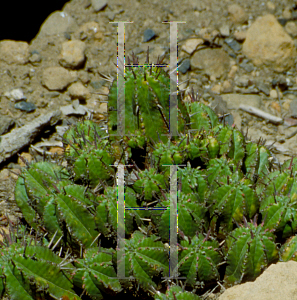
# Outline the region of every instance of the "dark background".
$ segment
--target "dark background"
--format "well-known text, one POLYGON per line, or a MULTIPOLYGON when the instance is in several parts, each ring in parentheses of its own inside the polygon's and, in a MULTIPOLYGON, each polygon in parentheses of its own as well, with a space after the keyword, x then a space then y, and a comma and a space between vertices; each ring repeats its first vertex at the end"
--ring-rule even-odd
POLYGON ((37 0, 22 0, 24 1, 17 0, 13 1, 7 0, 1 0, 0 9, 0 40, 7 39, 25 41, 30 42, 36 35, 45 19, 53 12, 57 10, 61 10, 65 4, 70 1, 62 0, 51 0, 47 1, 43 0, 35 1, 37 0))

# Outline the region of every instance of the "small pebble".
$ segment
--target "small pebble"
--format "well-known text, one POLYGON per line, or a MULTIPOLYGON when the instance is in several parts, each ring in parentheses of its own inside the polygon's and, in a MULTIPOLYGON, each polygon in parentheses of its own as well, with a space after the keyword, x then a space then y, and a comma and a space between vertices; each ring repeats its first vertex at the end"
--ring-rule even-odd
POLYGON ((8 132, 9 132, 10 129, 15 125, 15 121, 12 119, 4 115, 5 116, 1 116, 0 121, 0 136, 8 132))
POLYGON ((179 71, 184 74, 190 69, 190 60, 191 59, 187 58, 183 60, 179 67, 179 71))
POLYGON ((288 100, 286 100, 282 103, 282 107, 286 110, 289 111, 291 102, 293 100, 286 99, 288 100))
POLYGON ((236 85, 239 87, 248 87, 250 84, 250 77, 246 75, 243 75, 239 77, 236 80, 236 85))
POLYGON ((225 80, 223 83, 222 87, 222 91, 220 92, 228 93, 232 93, 233 90, 232 85, 229 80, 225 80))
POLYGON ((219 27, 219 30, 222 36, 227 37, 230 35, 230 26, 226 23, 223 24, 223 25, 219 27))
POLYGON ((147 42, 154 38, 156 34, 155 34, 154 30, 150 29, 146 29, 144 32, 144 42, 147 42))
POLYGON ((63 155, 64 151, 64 149, 60 147, 52 147, 49 151, 50 153, 59 155, 63 155))
POLYGON ((234 78, 236 73, 238 70, 238 66, 237 65, 233 65, 232 67, 231 65, 230 73, 229 71, 228 78, 233 79, 234 78))
POLYGON ((24 100, 27 98, 24 95, 24 94, 21 88, 17 88, 19 89, 14 89, 8 92, 4 93, 4 97, 5 96, 11 100, 12 101, 17 101, 24 100))
POLYGON ((283 12, 282 14, 284 19, 291 19, 292 15, 291 10, 287 7, 286 7, 283 12))
POLYGON ((29 56, 29 61, 34 65, 40 63, 41 61, 41 57, 39 53, 32 53, 30 57, 29 56))
POLYGON ((182 51, 183 50, 189 54, 191 54, 195 51, 198 46, 203 44, 204 43, 203 39, 188 39, 182 47, 182 51))
POLYGON ((99 81, 92 81, 91 80, 90 85, 93 89, 98 90, 101 88, 105 81, 101 81, 103 80, 99 81))
POLYGON ((246 33, 248 32, 244 31, 236 31, 234 34, 234 38, 238 41, 242 42, 243 41, 246 39, 246 33))
POLYGON ((90 97, 91 95, 87 88, 80 82, 75 82, 68 87, 68 91, 71 97, 71 98, 76 99, 80 99, 84 100, 90 97))
POLYGON ((297 35, 297 26, 295 22, 291 21, 290 21, 286 23, 285 28, 285 29, 289 35, 290 34, 293 37, 295 38, 297 35))
POLYGON ((221 85, 219 84, 215 84, 211 89, 211 91, 215 93, 216 94, 220 94, 222 89, 221 85))
POLYGON ((93 9, 97 12, 101 11, 102 9, 106 7, 107 3, 107 1, 105 0, 91 0, 91 2, 93 9))
POLYGON ((270 97, 274 99, 277 99, 278 97, 277 91, 275 89, 271 89, 270 92, 270 97))
POLYGON ((96 21, 92 21, 83 24, 80 26, 76 34, 77 38, 82 39, 80 40, 87 39, 92 39, 94 38, 100 40, 103 38, 103 33, 101 28, 100 27, 99 23, 95 22, 96 21))
POLYGON ((61 94, 59 92, 55 91, 51 92, 49 92, 45 94, 45 97, 54 98, 59 96, 61 94))
POLYGON ((278 102, 272 102, 271 107, 272 108, 277 111, 280 112, 281 112, 281 110, 280 106, 278 102))
POLYGON ((239 66, 249 73, 253 71, 254 69, 254 67, 252 63, 248 62, 245 61, 247 60, 242 60, 244 61, 240 64, 239 65, 239 66))
POLYGON ((265 82, 257 82, 257 87, 260 91, 264 93, 268 96, 270 95, 270 89, 269 85, 264 83, 265 82))
POLYGON ((228 12, 230 16, 231 21, 236 24, 243 24, 247 22, 248 20, 248 16, 245 12, 243 8, 237 4, 233 4, 228 7, 228 12))
POLYGON ((225 38, 225 43, 235 52, 237 52, 241 50, 241 44, 237 42, 237 41, 232 38, 227 38, 226 40, 225 38))
POLYGON ((274 12, 276 7, 276 6, 273 2, 269 1, 266 3, 267 8, 270 12, 274 12))
POLYGON ((36 108, 36 106, 32 103, 24 101, 22 101, 17 103, 16 103, 14 107, 17 109, 28 112, 31 112, 35 110, 36 108))

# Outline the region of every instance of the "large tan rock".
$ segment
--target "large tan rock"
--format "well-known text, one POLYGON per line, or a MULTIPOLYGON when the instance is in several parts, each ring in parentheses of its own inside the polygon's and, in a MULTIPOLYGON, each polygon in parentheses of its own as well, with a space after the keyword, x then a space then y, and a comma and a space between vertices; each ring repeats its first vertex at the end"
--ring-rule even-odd
POLYGON ((77 79, 77 77, 75 71, 71 72, 62 67, 49 67, 44 70, 42 74, 42 84, 48 88, 50 90, 62 90, 64 89, 77 79))
POLYGON ((234 286, 228 289, 220 296, 219 300, 265 300, 297 300, 297 262, 293 261, 287 262, 279 262, 268 267, 266 271, 261 275, 253 282, 249 282, 239 285, 234 286))
POLYGON ((257 18, 248 30, 245 41, 243 45, 243 53, 257 66, 265 65, 278 72, 283 72, 293 66, 296 55, 296 49, 292 39, 281 26, 273 15, 269 14, 262 17, 257 18))
POLYGON ((244 10, 240 5, 236 4, 233 4, 228 7, 228 12, 230 16, 231 21, 236 24, 243 24, 247 22, 248 20, 248 16, 245 12, 244 10))
POLYGON ((0 59, 5 62, 9 64, 14 64, 12 63, 20 64, 24 64, 28 62, 29 56, 29 46, 27 42, 8 40, 4 40, 0 42, 0 59))
POLYGON ((77 26, 75 19, 67 13, 65 12, 60 11, 56 11, 51 14, 48 17, 42 25, 39 32, 39 35, 45 36, 56 35, 62 35, 66 32, 71 32, 75 30, 76 30, 77 26))
POLYGON ((194 53, 194 54, 191 58, 191 67, 194 69, 203 69, 203 70, 207 75, 216 77, 217 78, 225 76, 227 76, 228 73, 230 68, 230 59, 227 53, 222 49, 203 49, 194 53))
POLYGON ((62 49, 59 57, 59 61, 62 66, 69 68, 76 68, 82 65, 85 60, 85 52, 86 46, 84 42, 79 40, 74 40, 72 41, 67 41, 62 44, 62 49))

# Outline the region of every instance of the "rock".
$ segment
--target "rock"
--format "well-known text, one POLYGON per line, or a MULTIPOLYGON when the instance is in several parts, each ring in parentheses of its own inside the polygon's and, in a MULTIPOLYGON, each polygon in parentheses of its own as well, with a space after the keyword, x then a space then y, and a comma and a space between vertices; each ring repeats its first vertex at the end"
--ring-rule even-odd
POLYGON ((286 32, 292 36, 292 37, 296 37, 297 35, 297 26, 295 22, 291 21, 290 21, 286 23, 285 28, 286 32))
POLYGON ((198 34, 200 38, 201 37, 204 40, 211 42, 213 42, 218 35, 220 34, 218 30, 214 30, 210 28, 206 27, 207 28, 202 28, 199 32, 198 34))
POLYGON ((21 102, 17 102, 14 106, 15 108, 23 111, 30 112, 34 111, 36 108, 35 104, 33 103, 28 102, 24 101, 19 101, 21 102))
POLYGON ((21 88, 17 88, 19 89, 14 89, 8 92, 6 92, 5 91, 4 96, 8 98, 12 101, 17 101, 24 100, 27 98, 24 95, 24 94, 21 88))
POLYGON ((231 82, 229 80, 225 80, 222 85, 222 89, 221 92, 226 93, 230 93, 234 90, 233 89, 231 82))
MULTIPOLYGON (((102 80, 100 81, 92 81, 90 82, 90 86, 95 90, 99 90, 102 86, 104 83, 104 81, 102 80)), ((107 91, 107 95, 109 92, 110 91, 107 91)))
POLYGON ((234 38, 238 41, 244 41, 246 38, 246 33, 248 32, 244 31, 237 31, 235 32, 234 33, 234 38))
POLYGON ((242 76, 237 77, 235 81, 235 84, 240 87, 247 87, 251 85, 252 85, 252 83, 250 79, 250 76, 246 75, 242 75, 242 76))
POLYGON ((77 104, 78 103, 73 103, 73 104, 65 106, 60 107, 60 109, 64 115, 85 115, 87 112, 87 108, 85 106, 77 104))
POLYGON ((232 65, 230 69, 230 72, 228 74, 228 78, 233 79, 234 79, 235 75, 238 70, 238 66, 236 65, 232 65))
POLYGON ((84 100, 90 97, 91 95, 88 89, 80 82, 75 82, 69 86, 68 91, 71 97, 72 98, 76 99, 80 99, 84 100))
POLYGON ((256 84, 257 88, 262 92, 268 96, 269 94, 270 96, 270 89, 269 85, 263 82, 259 81, 257 81, 256 84))
POLYGON ((144 42, 148 42, 149 41, 155 37, 155 33, 154 30, 150 29, 146 29, 144 32, 143 36, 144 36, 143 42, 144 40, 144 42))
POLYGON ((0 136, 6 133, 15 125, 15 121, 12 119, 4 115, 5 116, 1 116, 0 121, 0 136))
POLYGON ((217 94, 212 93, 213 101, 211 101, 210 106, 215 112, 216 114, 220 115, 227 114, 229 112, 227 108, 227 104, 220 95, 215 95, 217 94))
POLYGON ((97 12, 98 12, 105 8, 107 4, 107 1, 105 0, 91 0, 91 2, 93 9, 97 12))
POLYGON ((56 35, 63 34, 66 32, 76 31, 77 25, 75 19, 73 18, 65 12, 60 11, 56 11, 49 15, 49 16, 45 21, 41 27, 39 33, 39 35, 56 35))
POLYGON ((273 2, 269 1, 266 3, 267 8, 270 12, 274 12, 276 7, 276 6, 273 2))
POLYGON ((274 99, 277 99, 278 97, 277 91, 275 89, 271 89, 270 92, 270 97, 274 99))
POLYGON ((241 44, 238 43, 235 39, 231 38, 226 38, 224 42, 235 52, 239 52, 241 49, 241 44))
POLYGON ((297 99, 294 99, 290 104, 290 115, 293 116, 297 116, 297 99))
POLYGON ((44 70, 42 74, 42 84, 45 86, 50 90, 62 90, 66 88, 69 85, 76 80, 76 75, 62 67, 49 67, 44 70))
POLYGON ((184 59, 179 67, 179 71, 184 74, 190 69, 190 60, 191 59, 188 58, 184 59))
POLYGON ((240 112, 234 111, 233 110, 232 115, 234 119, 234 122, 233 122, 238 130, 241 130, 242 128, 242 119, 239 113, 240 112))
POLYGON ((287 111, 291 110, 290 109, 290 106, 292 102, 290 99, 285 99, 282 104, 282 107, 287 111))
POLYGON ((229 110, 230 109, 238 109, 241 103, 242 104, 247 104, 254 107, 259 108, 261 107, 261 98, 259 95, 255 95, 251 94, 243 95, 235 93, 231 93, 233 94, 223 94, 221 95, 224 101, 226 101, 229 110))
POLYGON ((248 20, 248 16, 245 12, 243 8, 237 4, 233 4, 228 7, 228 12, 230 16, 231 21, 235 24, 243 24, 247 22, 248 20))
POLYGON ((220 84, 215 84, 211 89, 212 92, 216 94, 220 94, 222 90, 222 88, 220 84))
POLYGON ((183 50, 189 54, 191 54, 195 51, 198 46, 203 44, 204 43, 203 39, 199 39, 195 38, 194 39, 190 39, 186 40, 185 44, 182 46, 182 50, 183 50))
POLYGON ((294 65, 294 61, 296 54, 296 49, 293 41, 289 35, 285 31, 274 16, 269 14, 262 17, 257 18, 248 30, 246 39, 243 45, 243 52, 247 57, 251 59, 256 66, 266 65, 274 70, 278 72, 282 72, 294 65))
POLYGON ((90 78, 89 73, 83 70, 79 70, 81 71, 78 71, 78 77, 81 82, 85 84, 89 83, 90 82, 90 78))
POLYGON ((226 23, 222 24, 219 28, 219 30, 222 36, 224 37, 228 37, 230 34, 230 26, 226 23))
POLYGON ((84 63, 85 59, 85 50, 86 48, 85 43, 79 40, 75 40, 71 41, 67 41, 62 44, 62 49, 59 58, 59 63, 63 66, 69 68, 76 68, 80 66, 84 63))
POLYGON ((287 19, 288 20, 292 18, 292 14, 290 8, 288 7, 286 7, 283 11, 282 15, 284 19, 287 19))
POLYGON ((191 67, 195 69, 203 69, 207 75, 212 76, 216 76, 214 77, 218 78, 225 74, 229 71, 230 63, 230 59, 228 55, 224 50, 220 49, 203 49, 194 53, 194 54, 191 59, 191 67))
POLYGON ((90 22, 85 23, 81 26, 80 26, 76 33, 76 37, 79 39, 83 40, 88 39, 93 39, 102 40, 103 38, 103 33, 100 29, 100 26, 97 22, 93 21, 92 21, 90 22))
POLYGON ((42 59, 39 53, 37 52, 39 51, 33 51, 31 54, 30 58, 29 56, 29 61, 35 66, 39 64, 40 63, 42 59))
POLYGON ((297 298, 296 290, 297 282, 297 262, 293 261, 289 261, 287 262, 278 262, 277 264, 273 264, 268 267, 265 272, 258 277, 254 282, 247 282, 243 284, 234 286, 228 289, 220 296, 219 300, 233 300, 237 299, 244 300, 286 300, 284 299, 296 300, 297 298))
POLYGON ((245 71, 249 73, 253 71, 254 69, 254 65, 251 63, 250 63, 248 59, 245 59, 242 61, 243 62, 238 65, 245 70, 245 71))
POLYGON ((27 42, 16 41, 8 40, 4 40, 0 42, 0 59, 5 62, 9 64, 14 64, 12 63, 20 64, 24 64, 28 62, 29 56, 29 46, 27 42))

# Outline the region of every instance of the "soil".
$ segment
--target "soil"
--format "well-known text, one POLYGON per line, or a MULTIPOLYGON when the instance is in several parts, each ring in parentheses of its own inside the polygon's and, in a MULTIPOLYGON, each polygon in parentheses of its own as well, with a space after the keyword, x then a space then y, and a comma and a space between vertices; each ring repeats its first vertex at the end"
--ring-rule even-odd
MULTIPOLYGON (((210 33, 227 24, 230 28, 231 37, 235 27, 230 20, 228 9, 232 4, 239 4, 249 17, 249 22, 253 22, 257 17, 270 13, 279 18, 286 19, 286 12, 292 12, 289 16, 294 19, 294 13, 297 5, 296 1, 282 0, 274 0, 270 6, 265 2, 256 0, 248 1, 214 0, 210 1, 204 0, 199 1, 189 0, 180 1, 172 0, 154 1, 132 0, 109 0, 106 6, 98 12, 94 11, 94 1, 86 0, 75 0, 67 2, 62 11, 72 16, 76 24, 73 30, 62 34, 45 35, 40 32, 29 44, 30 52, 38 51, 42 59, 38 62, 30 61, 24 64, 9 64, 0 60, 0 118, 7 117, 15 121, 15 128, 23 126, 43 114, 57 110, 62 106, 68 105, 74 100, 67 89, 56 91, 50 91, 41 83, 42 71, 51 66, 59 66, 58 58, 63 42, 72 39, 79 39, 85 41, 87 61, 81 66, 73 70, 91 93, 91 97, 79 102, 93 111, 94 118, 101 120, 107 104, 98 101, 107 100, 106 96, 94 93, 108 94, 109 84, 100 74, 112 75, 116 79, 117 45, 117 24, 109 22, 124 21, 133 21, 133 24, 126 24, 125 31, 126 53, 131 54, 133 50, 138 56, 141 63, 146 60, 146 50, 149 45, 151 62, 157 61, 157 57, 165 54, 165 62, 169 63, 169 49, 170 35, 168 24, 162 24, 163 21, 186 21, 178 26, 178 40, 181 46, 188 39, 196 35, 197 29, 206 28, 210 33), (15 103, 6 97, 3 93, 20 87, 27 97, 27 101, 35 104, 36 110, 29 113, 20 111, 14 107, 15 103), (82 37, 83 25, 89 22, 98 22, 100 31, 95 36, 82 37), (147 42, 143 41, 144 31, 149 28, 153 29, 156 34, 155 38, 147 42)), ((248 128, 249 136, 256 141, 262 136, 266 139, 279 142, 289 150, 285 154, 274 148, 274 155, 281 162, 295 154, 296 138, 284 139, 285 126, 274 125, 238 109, 227 111, 233 114, 233 119, 240 118, 243 132, 248 128)), ((3 229, 7 229, 7 214, 12 222, 16 224, 21 216, 20 211, 14 201, 14 187, 17 176, 7 170, 17 173, 23 162, 15 155, 0 165, 0 223, 3 229)), ((188 81, 187 91, 191 88, 203 95, 208 94, 208 87, 225 82, 226 76, 214 79, 200 71, 190 69, 184 74, 179 72, 179 82, 188 81)), ((264 81, 268 78, 276 79, 281 76, 286 77, 288 73, 277 73, 266 67, 257 67, 256 72, 248 73, 244 68, 239 68, 237 75, 241 77, 247 74, 256 81, 264 81)), ((268 107, 282 105, 284 99, 274 99, 257 92, 263 99, 260 109, 266 112, 268 107)), ((54 128, 46 128, 32 144, 42 140, 60 140, 54 128)), ((231 54, 235 64, 239 64, 243 58, 241 51, 231 54)), ((279 117, 284 117, 289 112, 284 109, 270 112, 279 117)), ((179 60, 192 56, 179 49, 179 60)), ((30 153, 32 158, 32 152, 28 146, 20 150, 18 154, 30 153)), ((291 78, 297 76, 296 65, 289 70, 291 78)), ((217 98, 211 94, 207 101, 203 98, 204 102, 209 104, 217 98)), ((214 42, 223 46, 225 37, 220 37, 214 42)), ((72 122, 80 118, 76 116, 64 117, 72 122)), ((211 49, 213 41, 209 41, 206 48, 211 49)), ((213 295, 213 300, 219 295, 213 295)))

